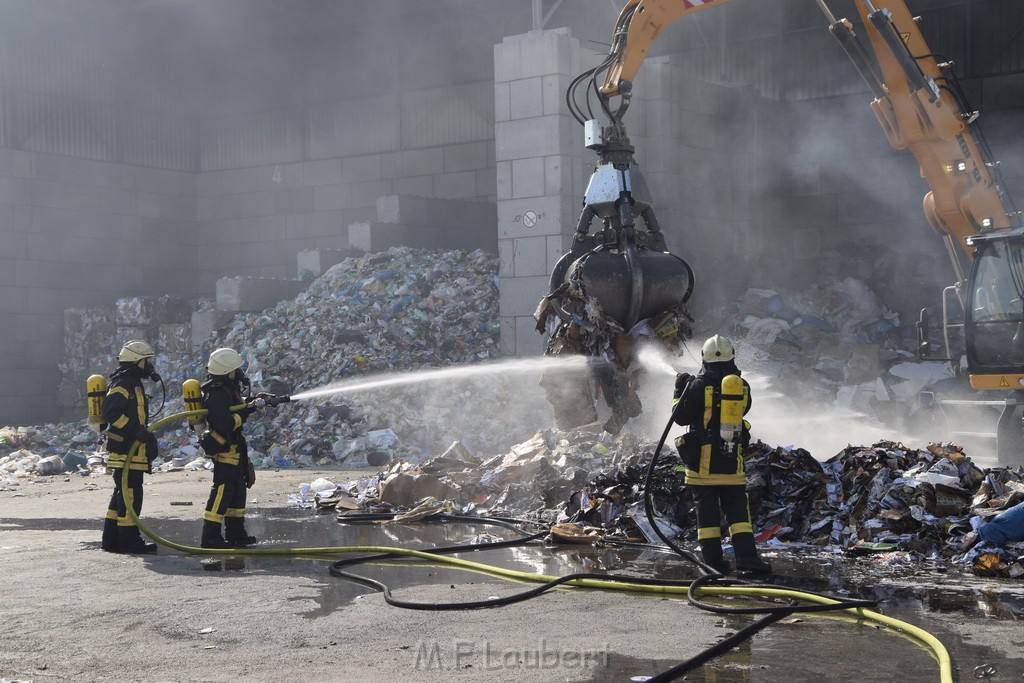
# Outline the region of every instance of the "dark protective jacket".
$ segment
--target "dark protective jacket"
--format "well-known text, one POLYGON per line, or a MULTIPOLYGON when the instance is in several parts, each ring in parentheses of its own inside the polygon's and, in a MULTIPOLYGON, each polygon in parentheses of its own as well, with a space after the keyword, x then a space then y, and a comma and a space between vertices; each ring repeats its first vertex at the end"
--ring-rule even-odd
POLYGON ((209 431, 201 438, 200 443, 208 457, 221 464, 239 466, 241 457, 247 455, 247 447, 242 428, 250 412, 248 408, 233 412, 229 409, 244 402, 240 383, 223 375, 209 375, 201 387, 205 407, 208 411, 207 420, 209 431))
POLYGON ((136 440, 140 440, 140 445, 128 469, 147 471, 149 467, 149 462, 156 457, 155 438, 145 432, 148 422, 148 399, 142 386, 142 371, 134 366, 120 368, 111 374, 109 387, 101 407, 101 419, 109 425, 107 430, 108 456, 107 466, 112 469, 123 469, 127 455, 136 440))
MULTIPOLYGON (((694 377, 677 381, 673 397, 673 419, 679 425, 688 427, 688 432, 675 440, 685 466, 686 483, 690 485, 733 485, 742 486, 746 484, 742 452, 749 439, 749 426, 744 419, 741 442, 730 450, 724 442, 720 434, 721 394, 721 380, 728 375, 742 375, 733 360, 728 362, 703 363, 700 372, 694 377)), ((744 415, 748 412, 751 404, 749 384, 741 378, 743 386, 744 415)))

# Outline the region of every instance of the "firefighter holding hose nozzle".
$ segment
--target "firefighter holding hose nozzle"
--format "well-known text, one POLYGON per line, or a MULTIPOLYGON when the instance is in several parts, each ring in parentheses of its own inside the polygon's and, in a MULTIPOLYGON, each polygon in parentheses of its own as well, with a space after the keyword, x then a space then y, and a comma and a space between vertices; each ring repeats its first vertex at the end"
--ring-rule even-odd
POLYGON ((751 404, 749 384, 740 377, 741 372, 735 363, 733 346, 727 338, 716 334, 705 342, 702 349, 702 368, 695 377, 685 373, 677 376, 673 398, 673 421, 688 428, 687 433, 676 439, 676 446, 683 460, 686 482, 693 492, 697 516, 698 540, 704 562, 723 574, 729 573, 731 567, 723 557, 721 515, 724 511, 735 553, 737 571, 765 574, 771 573, 771 566, 758 557, 750 516, 742 451, 749 443, 749 424, 743 418, 751 404))
MULTIPOLYGON (((248 448, 242 429, 247 419, 254 411, 278 402, 278 398, 262 392, 250 398, 251 385, 242 368, 244 361, 238 352, 230 348, 219 348, 210 353, 207 365, 208 374, 200 388, 208 427, 201 432, 200 443, 208 458, 214 460, 214 477, 210 496, 205 511, 200 547, 217 549, 243 547, 257 543, 257 539, 246 531, 244 521, 247 489, 255 484, 255 472, 248 456, 248 448), (222 521, 226 532, 222 537, 221 528, 222 521), (240 405, 245 407, 231 410, 240 405)), ((195 429, 202 427, 202 420, 189 419, 195 429)), ((194 393, 194 385, 191 391, 185 386, 186 402, 190 393, 194 393)))

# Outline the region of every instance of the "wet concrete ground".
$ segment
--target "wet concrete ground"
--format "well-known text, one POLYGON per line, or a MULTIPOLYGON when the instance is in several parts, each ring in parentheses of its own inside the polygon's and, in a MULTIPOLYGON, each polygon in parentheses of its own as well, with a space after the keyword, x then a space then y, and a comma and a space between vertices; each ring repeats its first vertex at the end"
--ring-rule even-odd
MULTIPOLYGON (((764 553, 778 571, 772 583, 844 597, 881 600, 877 612, 915 624, 937 636, 952 656, 958 680, 973 680, 985 670, 993 681, 1024 680, 1024 629, 1017 622, 1024 618, 1024 581, 978 578, 955 567, 931 563, 887 567, 869 559, 838 556, 818 548, 792 545, 764 553)), ((866 622, 839 616, 796 616, 759 633, 752 640, 684 679, 693 681, 888 680, 938 680, 938 668, 928 651, 913 639, 866 622)), ((441 523, 339 525, 334 515, 293 508, 267 508, 252 512, 246 525, 268 545, 299 547, 379 545, 421 548, 468 543, 485 533, 504 539, 516 537, 512 531, 488 525, 441 523)), ((463 555, 469 559, 533 573, 560 575, 577 572, 617 573, 684 580, 695 575, 687 564, 673 555, 645 549, 577 546, 548 547, 537 545, 463 555)), ((374 590, 330 576, 327 568, 335 558, 277 558, 273 557, 201 558, 161 548, 159 556, 145 558, 145 566, 152 572, 183 575, 219 572, 242 581, 256 574, 311 579, 318 588, 314 608, 303 613, 312 622, 374 590)), ((524 585, 449 568, 389 561, 350 569, 388 584, 401 599, 418 600, 417 588, 449 585, 452 602, 465 600, 458 589, 469 584, 500 596, 524 590, 524 585)), ((634 658, 627 652, 610 652, 598 680, 631 680, 666 670, 683 659, 666 650, 662 659, 634 658)), ((199 521, 151 518, 147 521, 158 535, 183 543, 198 544, 199 521)), ((588 623, 585 614, 567 614, 565 628, 598 631, 614 625, 588 623)), ((634 614, 623 614, 623 623, 643 623, 643 610, 661 597, 636 596, 634 614)), ((68 529, 69 519, 39 519, 19 521, 28 528, 68 529)), ((751 622, 749 617, 725 616, 722 623, 734 632, 751 622)), ((551 609, 552 602, 538 599, 537 609, 551 609)), ((696 609, 679 601, 681 610, 696 609)))

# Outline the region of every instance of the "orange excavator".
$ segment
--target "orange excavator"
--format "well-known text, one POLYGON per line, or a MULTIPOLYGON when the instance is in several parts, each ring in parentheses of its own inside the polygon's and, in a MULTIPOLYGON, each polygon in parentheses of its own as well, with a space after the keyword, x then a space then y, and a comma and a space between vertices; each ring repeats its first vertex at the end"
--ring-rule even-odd
MULTIPOLYGON (((872 94, 870 105, 892 147, 913 153, 930 188, 923 201, 926 218, 946 243, 957 281, 943 291, 943 334, 947 360, 966 373, 974 389, 1004 391, 997 435, 999 462, 1019 462, 1024 454, 1024 235, 1021 217, 1003 188, 1000 172, 977 126, 978 113, 970 108, 948 62, 931 52, 904 0, 854 0, 871 52, 862 45, 849 19, 836 19, 824 0, 816 0, 829 22, 829 28, 853 62, 872 94), (957 346, 961 337, 966 364, 962 364, 957 346)), ((587 338, 586 314, 599 314, 612 330, 599 351, 615 359, 616 338, 648 320, 651 328, 668 327, 668 341, 680 341, 686 317, 684 307, 694 288, 693 272, 684 261, 667 252, 648 189, 635 161, 623 120, 632 96, 632 83, 655 40, 674 20, 731 0, 628 0, 615 23, 610 51, 603 61, 571 81, 565 96, 571 112, 584 128, 586 147, 595 151, 599 161, 588 185, 573 244, 553 270, 549 292, 538 311, 538 328, 549 334, 548 353, 570 350, 595 353, 594 334, 587 338), (604 231, 590 236, 589 227, 596 217, 603 221, 604 231), (638 229, 636 217, 643 221, 646 231, 638 229)), ((930 355, 928 315, 923 310, 918 329, 922 358, 930 355)), ((624 371, 625 355, 621 353, 616 371, 624 371)))

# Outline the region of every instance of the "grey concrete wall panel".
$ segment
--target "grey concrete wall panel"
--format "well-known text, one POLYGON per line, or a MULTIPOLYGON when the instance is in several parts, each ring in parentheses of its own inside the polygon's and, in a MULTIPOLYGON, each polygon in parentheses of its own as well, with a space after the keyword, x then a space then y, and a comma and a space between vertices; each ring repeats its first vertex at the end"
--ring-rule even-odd
POLYGON ((568 28, 559 28, 538 33, 523 34, 505 37, 502 42, 494 46, 494 82, 505 82, 532 77, 541 77, 553 74, 577 74, 581 69, 578 42, 571 39, 568 28))
POLYGON ((333 266, 354 255, 356 252, 349 250, 315 249, 307 249, 298 252, 296 266, 300 279, 306 272, 315 277, 319 277, 333 266))
POLYGON ((528 237, 539 235, 557 235, 569 230, 574 230, 578 211, 574 202, 560 196, 545 196, 498 203, 498 239, 528 237))
POLYGON ((314 186, 338 184, 343 183, 342 160, 337 158, 329 159, 306 161, 303 165, 304 186, 314 186))
POLYGON ((242 277, 225 277, 217 280, 216 289, 216 303, 218 311, 246 311, 250 312, 261 311, 275 305, 280 301, 292 299, 305 289, 308 284, 300 280, 242 277))
POLYGON ((527 316, 518 316, 515 318, 516 340, 516 349, 519 356, 537 356, 542 354, 544 350, 544 337, 538 333, 535 327, 536 323, 532 316, 532 312, 527 316))
POLYGON ((540 300, 548 291, 549 275, 539 275, 531 277, 519 277, 509 278, 501 282, 501 294, 499 306, 501 316, 532 316, 540 300))
POLYGON ((516 318, 512 316, 499 317, 499 348, 502 354, 506 356, 516 356, 516 318))
MULTIPOLYGON (((543 91, 543 77, 537 76, 509 81, 510 111, 511 119, 518 119, 535 117, 545 115, 543 91)), ((556 109, 555 114, 560 112, 556 109)))
POLYGON ((368 181, 352 183, 352 208, 366 208, 375 211, 377 198, 383 195, 389 194, 394 192, 394 186, 392 180, 380 180, 376 181, 368 181))
POLYGON ((400 175, 406 177, 436 174, 443 169, 444 159, 444 152, 442 148, 429 148, 425 149, 404 150, 399 153, 398 166, 400 175))
POLYGON ((567 116, 544 116, 533 118, 500 122, 495 125, 496 143, 496 156, 498 161, 529 157, 542 157, 555 153, 558 149, 571 148, 574 140, 582 138, 578 124, 567 116))
POLYGON ((430 225, 440 227, 450 227, 476 229, 494 224, 496 220, 496 207, 489 203, 440 199, 436 198, 401 195, 385 195, 378 198, 376 202, 377 218, 380 223, 403 223, 413 225, 430 225))
POLYGON ((431 197, 435 196, 434 187, 434 175, 421 175, 423 176, 404 177, 395 179, 395 191, 402 195, 414 195, 431 197))
POLYGON ((443 171, 448 173, 484 169, 491 165, 488 156, 488 142, 481 141, 463 144, 450 145, 443 147, 443 171))
POLYGON ((493 203, 497 201, 497 192, 496 188, 497 182, 496 169, 493 166, 476 171, 476 199, 493 203))
POLYGON ((497 252, 497 243, 495 231, 491 228, 479 229, 438 228, 441 232, 439 243, 424 245, 429 248, 457 249, 467 251, 482 249, 492 254, 497 252))
MULTIPOLYGON (((545 157, 531 157, 523 159, 512 159, 512 199, 519 199, 546 195, 545 174, 545 157)), ((559 192, 554 192, 550 194, 559 194, 559 192)))
POLYGON ((379 180, 384 178, 382 167, 382 155, 378 154, 371 155, 342 158, 342 177, 348 182, 370 181, 379 180))
POLYGON ((219 330, 223 329, 234 317, 234 313, 211 309, 193 312, 191 316, 191 339, 193 351, 197 351, 219 330))
POLYGON ((204 171, 300 161, 304 152, 304 112, 300 109, 285 109, 273 111, 203 119, 200 123, 200 158, 199 169, 204 171))
POLYGON ((385 95, 375 97, 311 106, 308 111, 308 135, 306 146, 307 158, 327 158, 378 153, 398 149, 400 138, 399 103, 397 95, 385 95))
POLYGON ((404 93, 401 98, 401 140, 403 148, 435 147, 493 138, 494 110, 493 82, 488 80, 479 82, 404 93))
POLYGON ((341 210, 326 212, 318 212, 305 214, 305 228, 308 235, 312 237, 317 237, 335 235, 347 236, 348 227, 351 223, 371 221, 375 219, 376 215, 375 211, 370 211, 366 209, 341 210))
POLYGON ((279 215, 273 215, 271 216, 264 216, 257 219, 254 239, 261 241, 268 241, 283 240, 288 238, 287 231, 286 217, 279 215))
POLYGON ((118 142, 120 153, 118 162, 143 166, 153 166, 170 169, 193 172, 200 168, 199 123, 196 119, 148 112, 128 112, 122 115, 118 122, 118 142))
POLYGON ((446 173, 434 177, 434 193, 438 198, 470 200, 477 198, 477 175, 475 171, 467 171, 458 173, 446 173))
POLYGON ((510 82, 495 82, 494 87, 494 101, 495 123, 508 121, 512 119, 511 112, 511 91, 510 82))
POLYGON ((406 225, 369 222, 352 223, 348 227, 348 243, 351 248, 357 249, 367 252, 375 252, 385 250, 394 246, 400 246, 406 243, 409 238, 408 229, 406 225))
POLYGON ((272 190, 301 188, 304 184, 304 165, 301 161, 293 163, 275 163, 261 167, 257 175, 258 190, 272 190))
POLYGON ((314 198, 313 205, 314 211, 331 211, 354 207, 353 198, 353 190, 351 184, 345 183, 346 184, 326 185, 320 185, 314 188, 314 198))
POLYGON ((512 199, 512 160, 496 161, 495 172, 495 185, 497 200, 500 201, 512 199))
POLYGON ((547 261, 548 242, 546 236, 537 236, 516 239, 512 240, 513 246, 513 273, 515 277, 548 276, 550 272, 547 261))

